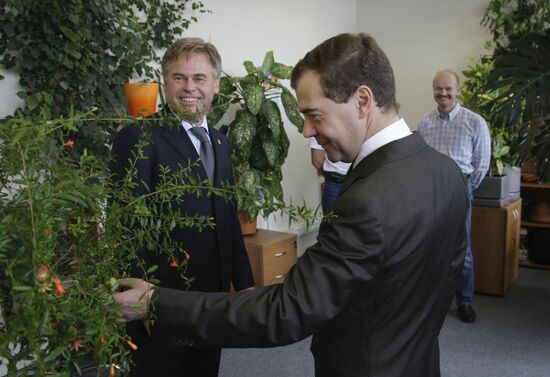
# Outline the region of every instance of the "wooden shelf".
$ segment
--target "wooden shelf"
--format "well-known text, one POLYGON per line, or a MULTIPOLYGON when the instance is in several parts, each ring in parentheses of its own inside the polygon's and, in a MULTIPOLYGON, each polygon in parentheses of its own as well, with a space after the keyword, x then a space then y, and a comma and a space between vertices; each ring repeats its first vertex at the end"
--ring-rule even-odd
POLYGON ((544 223, 534 222, 522 220, 521 225, 525 227, 531 227, 546 228, 550 229, 550 223, 544 223))
MULTIPOLYGON (((543 232, 548 232, 550 229, 550 223, 546 223, 530 221, 532 205, 540 200, 550 200, 550 184, 546 184, 533 182, 523 182, 521 185, 521 195, 528 204, 525 219, 521 221, 521 226, 527 230, 527 240, 530 241, 528 236, 532 231, 534 235, 543 232)), ((523 267, 530 267, 550 270, 550 265, 538 263, 536 263, 529 259, 520 262, 519 265, 523 267)), ((542 261, 546 261, 547 254, 550 250, 547 246, 543 252, 538 244, 536 251, 536 257, 537 261, 541 258, 540 254, 544 252, 542 261)), ((530 250, 528 255, 533 256, 534 251, 530 250)), ((527 242, 525 246, 529 247, 529 242, 527 242)))
POLYGON ((550 265, 535 263, 528 261, 520 261, 519 264, 520 267, 525 267, 534 268, 545 269, 550 270, 550 265))
POLYGON ((527 188, 544 189, 550 189, 550 184, 534 183, 528 183, 524 182, 520 184, 522 188, 527 188))

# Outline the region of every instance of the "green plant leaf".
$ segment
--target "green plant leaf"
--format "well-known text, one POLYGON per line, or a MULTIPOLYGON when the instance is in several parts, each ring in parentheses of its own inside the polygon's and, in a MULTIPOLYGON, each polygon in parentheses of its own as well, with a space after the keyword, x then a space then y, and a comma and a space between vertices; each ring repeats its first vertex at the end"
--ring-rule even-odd
POLYGON ((263 103, 261 109, 261 113, 267 121, 268 128, 269 128, 272 134, 272 140, 277 141, 279 140, 283 123, 281 118, 281 114, 279 108, 276 103, 271 100, 266 99, 263 103))
POLYGON ((281 134, 280 141, 278 145, 279 149, 279 164, 281 167, 287 157, 290 144, 290 141, 283 127, 281 134))
POLYGON ((77 42, 79 38, 78 34, 76 33, 72 30, 64 26, 60 26, 60 29, 64 35, 68 37, 72 42, 77 42))
MULTIPOLYGON (((510 132, 518 135, 517 148, 520 154, 520 160, 524 161, 536 148, 538 141, 550 132, 542 120, 550 116, 550 55, 550 28, 542 32, 533 32, 513 41, 505 50, 501 51, 487 80, 486 90, 500 90, 500 94, 486 106, 488 112, 493 114, 494 122, 501 124, 510 132)), ((548 160, 547 156, 536 154, 539 176, 547 174, 543 168, 548 160)))
POLYGON ((226 112, 229 107, 229 101, 222 95, 216 94, 213 99, 212 103, 207 115, 207 121, 209 125, 215 126, 220 120, 226 112))
POLYGON ((279 152, 280 154, 280 150, 278 146, 278 145, 279 144, 272 141, 264 141, 262 144, 263 149, 268 162, 269 166, 274 167, 280 166, 279 165, 280 158, 279 152))
POLYGON ((220 94, 228 96, 232 95, 236 88, 231 78, 226 76, 220 78, 220 82, 219 91, 220 94))
POLYGON ((238 184, 242 187, 250 192, 258 191, 257 189, 260 185, 261 181, 259 172, 254 169, 249 169, 243 173, 240 177, 238 184))
POLYGON ((487 79, 487 90, 505 88, 504 92, 491 103, 492 111, 496 112, 498 117, 506 123, 513 124, 520 122, 527 122, 539 116, 550 113, 550 63, 550 28, 544 33, 531 33, 522 38, 511 43, 508 51, 502 54, 495 62, 495 67, 487 79))
POLYGON ((274 58, 273 51, 268 51, 265 55, 262 65, 262 72, 264 75, 271 71, 272 68, 274 63, 274 58))
POLYGON ((283 107, 288 118, 297 128, 300 133, 303 133, 304 120, 299 112, 297 103, 296 99, 288 89, 284 88, 281 96, 281 100, 283 107))
POLYGON ((258 69, 256 67, 253 63, 253 62, 246 60, 243 64, 248 75, 254 75, 258 73, 258 69))
POLYGON ((280 63, 275 62, 272 67, 271 72, 274 76, 278 77, 278 78, 287 80, 291 78, 291 75, 293 67, 292 66, 288 66, 280 63))
POLYGON ((250 112, 254 115, 258 114, 261 109, 262 103, 264 100, 264 90, 258 81, 254 76, 250 76, 250 75, 241 80, 241 85, 243 92, 243 96, 247 107, 250 112))
POLYGON ((256 126, 257 122, 256 117, 246 110, 240 110, 237 114, 234 122, 229 126, 228 137, 231 143, 233 149, 233 153, 236 154, 241 161, 247 161, 250 155, 250 146, 256 134, 256 126))
POLYGON ((251 167, 263 172, 268 170, 270 166, 269 162, 264 149, 263 144, 264 140, 259 137, 257 137, 252 140, 250 147, 250 156, 248 162, 251 167))

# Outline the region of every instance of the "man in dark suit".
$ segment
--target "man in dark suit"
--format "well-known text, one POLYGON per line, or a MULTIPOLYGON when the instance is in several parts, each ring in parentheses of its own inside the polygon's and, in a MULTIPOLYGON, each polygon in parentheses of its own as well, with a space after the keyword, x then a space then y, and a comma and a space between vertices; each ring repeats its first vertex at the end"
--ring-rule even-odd
POLYGON ((336 377, 383 376, 431 377, 440 375, 438 336, 459 280, 465 251, 465 220, 468 204, 465 178, 455 162, 426 145, 420 136, 410 132, 404 120, 398 117, 393 71, 385 55, 373 38, 365 34, 342 34, 327 40, 307 54, 294 68, 291 82, 296 91, 300 110, 305 116, 304 137, 315 137, 332 161, 344 161, 353 163, 332 209, 336 217, 322 223, 316 244, 309 248, 290 272, 282 285, 265 287, 237 294, 184 292, 161 288, 155 289, 148 283, 135 279, 120 281, 130 290, 114 295, 128 319, 144 317, 152 299, 157 324, 170 327, 177 336, 195 346, 262 347, 289 344, 313 334, 311 349, 314 354, 316 377, 336 377))
MULTIPOLYGON (((218 188, 223 181, 233 183, 229 144, 227 138, 217 130, 208 126, 205 117, 214 96, 218 89, 221 70, 221 59, 215 47, 197 38, 185 38, 177 41, 167 50, 162 62, 164 89, 168 105, 152 117, 143 128, 136 125, 122 129, 118 134, 113 145, 114 164, 112 170, 116 177, 124 176, 141 140, 146 136, 148 143, 143 152, 146 158, 139 158, 136 163, 138 187, 135 194, 144 194, 155 189, 160 180, 162 167, 168 167, 174 172, 192 165, 190 174, 194 175, 200 180, 211 179, 218 188), (200 157, 202 163, 193 165, 200 157), (204 134, 195 134, 198 130, 204 134)), ((229 292, 231 282, 237 291, 251 287, 254 283, 250 266, 233 203, 220 198, 187 194, 175 208, 183 215, 199 215, 213 217, 216 227, 199 230, 194 228, 177 228, 171 233, 171 237, 182 244, 184 250, 178 258, 182 260, 188 258, 186 276, 193 279, 189 288, 195 291, 210 292, 229 292)), ((152 338, 147 333, 141 320, 128 323, 128 333, 139 347, 133 354, 132 376, 169 376, 214 377, 218 375, 220 347, 196 348, 190 349, 173 337, 170 331, 163 331, 159 326, 153 327, 152 338)), ((143 271, 152 266, 159 266, 154 276, 160 280, 160 286, 183 291, 186 285, 175 266, 178 262, 170 259, 157 250, 141 250, 137 253, 143 264, 137 263, 132 269, 132 275, 142 277, 143 271)))

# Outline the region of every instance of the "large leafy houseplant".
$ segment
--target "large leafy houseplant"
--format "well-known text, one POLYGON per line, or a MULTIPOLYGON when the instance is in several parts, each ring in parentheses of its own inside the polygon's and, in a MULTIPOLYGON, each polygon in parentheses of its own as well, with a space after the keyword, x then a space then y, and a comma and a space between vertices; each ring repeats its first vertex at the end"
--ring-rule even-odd
POLYGON ((513 167, 518 165, 519 158, 518 153, 511 153, 511 146, 518 142, 516 135, 507 131, 507 129, 498 126, 498 120, 494 119, 493 113, 489 111, 487 105, 500 96, 501 89, 488 90, 486 88, 488 76, 493 69, 493 62, 485 56, 478 62, 470 66, 462 72, 465 77, 460 94, 460 100, 463 105, 473 111, 479 114, 486 120, 491 136, 491 160, 490 169, 487 175, 494 176, 502 176, 505 166, 513 167))
POLYGON ((232 160, 236 184, 246 189, 250 196, 244 196, 240 198, 237 205, 239 210, 248 212, 250 219, 254 220, 260 212, 265 218, 280 207, 283 202, 283 191, 281 186, 282 174, 281 168, 287 156, 289 143, 278 103, 280 101, 288 119, 302 132, 303 128, 303 119, 299 113, 295 96, 279 81, 290 79, 292 67, 274 61, 273 51, 268 51, 261 66, 257 66, 250 61, 243 62, 247 75, 242 77, 223 76, 221 80, 220 92, 215 98, 208 118, 210 124, 216 124, 225 114, 233 112, 232 103, 237 109, 233 119, 229 124, 220 126, 221 131, 227 134, 232 146, 232 160))
MULTIPOLYGON (((44 105, 44 92, 51 100, 49 105, 51 116, 67 115, 71 110, 86 111, 92 107, 97 107, 100 114, 118 112, 125 107, 121 86, 135 76, 150 80, 156 79, 154 64, 158 61, 157 50, 168 47, 196 18, 192 14, 206 12, 202 1, 186 0, 100 0, 91 1, 71 0, 64 1, 44 0, 1 0, 0 5, 0 64, 3 68, 16 71, 20 77, 20 83, 24 90, 18 95, 26 100, 22 109, 26 114, 39 113, 44 105)), ((107 154, 109 141, 116 127, 103 123, 88 122, 87 126, 71 133, 71 138, 77 141, 74 151, 107 154)))
POLYGON ((478 62, 463 72, 466 77, 462 92, 462 99, 466 106, 479 113, 487 120, 491 130, 493 149, 493 166, 500 162, 509 165, 519 164, 531 157, 536 157, 540 180, 550 181, 550 168, 548 162, 550 151, 549 141, 548 108, 550 102, 548 92, 548 29, 550 25, 550 8, 547 0, 491 0, 485 11, 481 24, 489 29, 493 39, 486 45, 492 52, 481 56, 478 62))
POLYGON ((488 77, 487 90, 501 89, 502 93, 487 106, 495 117, 505 124, 510 132, 517 133, 520 142, 518 150, 523 160, 529 157, 535 157, 539 179, 543 182, 550 182, 550 63, 550 28, 542 32, 532 32, 519 39, 514 40, 508 47, 495 61, 495 68, 488 77))

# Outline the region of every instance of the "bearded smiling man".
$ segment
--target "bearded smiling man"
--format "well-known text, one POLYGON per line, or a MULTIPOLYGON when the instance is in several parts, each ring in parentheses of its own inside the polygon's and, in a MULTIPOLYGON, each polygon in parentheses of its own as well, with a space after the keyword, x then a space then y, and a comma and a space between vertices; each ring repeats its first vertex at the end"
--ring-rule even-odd
MULTIPOLYGON (((206 115, 214 96, 218 92, 221 69, 221 58, 213 45, 197 38, 184 38, 175 42, 167 51, 162 61, 165 95, 168 105, 151 117, 156 120, 145 122, 143 129, 135 125, 122 129, 117 136, 113 145, 113 156, 115 161, 111 171, 120 178, 124 176, 139 142, 144 138, 149 142, 143 152, 147 158, 137 160, 136 195, 142 195, 155 189, 160 180, 162 167, 169 167, 173 173, 191 165, 191 173, 201 180, 211 179, 215 187, 220 187, 222 182, 233 183, 229 143, 224 135, 206 123, 206 115), (200 157, 201 165, 194 164, 200 157)), ((189 256, 186 276, 194 279, 188 289, 205 292, 229 292, 231 282, 237 291, 255 286, 253 277, 233 203, 214 196, 187 194, 175 207, 184 216, 200 215, 212 217, 216 225, 215 229, 175 228, 171 234, 172 238, 180 243, 189 256)), ((139 347, 132 354, 134 364, 130 376, 160 376, 215 377, 219 374, 220 347, 190 348, 176 339, 170 331, 163 331, 160 326, 152 326, 151 338, 147 333, 142 321, 128 322, 128 333, 139 347)), ((159 250, 138 250, 137 254, 145 266, 132 268, 131 275, 135 277, 143 277, 143 271, 154 265, 159 266, 154 276, 160 280, 160 287, 182 290, 186 287, 176 268, 171 267, 172 261, 159 250)), ((181 260, 187 256, 183 254, 176 257, 181 260)))
MULTIPOLYGON (((472 191, 479 186, 487 172, 489 167, 491 151, 491 143, 489 131, 485 120, 479 115, 463 107, 458 103, 457 98, 460 91, 460 82, 457 74, 450 70, 443 70, 436 73, 433 80, 433 95, 438 108, 419 121, 418 131, 427 143, 440 152, 454 159, 468 179, 468 189, 470 204, 472 199, 472 191)), ((467 247, 462 280, 456 293, 457 312, 462 322, 471 323, 476 320, 476 314, 472 307, 475 285, 474 280, 473 259, 470 241, 471 215, 471 206, 466 220, 467 238, 467 247)))

